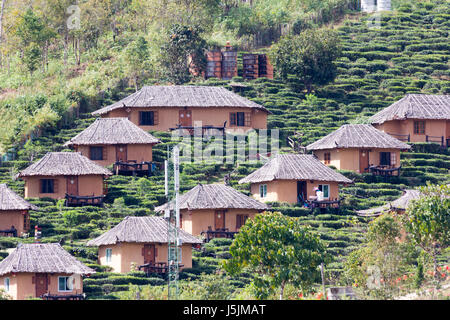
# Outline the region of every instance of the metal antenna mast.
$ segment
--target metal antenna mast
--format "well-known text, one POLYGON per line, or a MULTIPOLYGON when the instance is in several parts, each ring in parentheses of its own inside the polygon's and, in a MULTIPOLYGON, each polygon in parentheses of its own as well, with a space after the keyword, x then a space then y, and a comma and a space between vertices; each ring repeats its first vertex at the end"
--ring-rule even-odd
POLYGON ((176 145, 173 149, 172 157, 170 156, 170 152, 168 147, 168 160, 165 161, 165 192, 167 203, 173 203, 172 208, 165 209, 165 216, 168 226, 168 299, 178 299, 179 290, 178 285, 180 253, 181 242, 178 235, 178 229, 180 225, 179 198, 179 149, 176 145), (173 183, 171 182, 173 176, 173 183), (171 187, 173 185, 173 190, 171 187))

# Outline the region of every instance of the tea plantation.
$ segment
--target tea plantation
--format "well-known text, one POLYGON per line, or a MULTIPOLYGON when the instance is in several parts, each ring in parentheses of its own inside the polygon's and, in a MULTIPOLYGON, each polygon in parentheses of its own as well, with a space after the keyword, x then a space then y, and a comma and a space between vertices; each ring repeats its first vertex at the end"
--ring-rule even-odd
MULTIPOLYGON (((285 140, 301 133, 301 145, 305 146, 347 123, 365 121, 367 117, 388 106, 408 93, 450 94, 449 48, 450 2, 417 4, 417 9, 405 5, 395 13, 385 13, 381 16, 379 29, 367 26, 367 17, 353 17, 337 28, 344 44, 343 57, 338 60, 339 74, 334 83, 318 88, 312 96, 297 92, 295 77, 286 82, 262 78, 245 82, 246 87, 240 94, 264 106, 272 112, 268 119, 269 129, 279 129, 282 151, 291 151, 285 140)), ((115 225, 128 215, 142 216, 155 214, 153 209, 164 202, 163 171, 148 178, 113 176, 108 180, 108 194, 104 208, 91 207, 65 208, 63 202, 50 199, 31 199, 41 210, 31 212, 31 226, 39 225, 42 229, 42 242, 61 242, 68 251, 98 272, 84 281, 84 290, 89 299, 116 299, 132 285, 165 286, 167 280, 159 274, 147 277, 141 272, 135 271, 125 275, 110 273, 107 267, 97 265, 97 249, 83 246, 88 240, 96 237, 115 225)), ((354 211, 381 205, 398 198, 403 190, 431 183, 450 184, 450 150, 436 144, 412 143, 411 151, 401 154, 402 171, 399 177, 384 178, 344 171, 339 171, 354 181, 353 185, 340 189, 340 197, 344 198, 342 209, 323 212, 311 212, 307 209, 280 203, 270 203, 275 211, 300 219, 304 224, 312 226, 328 246, 328 251, 334 258, 333 262, 325 266, 327 284, 343 284, 342 269, 347 255, 364 241, 365 230, 370 218, 358 217, 354 211)), ((95 121, 89 114, 81 114, 76 120, 60 127, 47 130, 19 151, 15 160, 0 163, 0 183, 5 183, 23 196, 23 181, 13 179, 16 173, 49 151, 62 151, 62 144, 95 121)), ((246 161, 238 164, 181 164, 181 187, 183 192, 200 183, 221 182, 226 174, 232 172, 231 183, 236 189, 249 194, 249 185, 240 185, 236 182, 262 164, 246 161)), ((221 261, 229 256, 228 250, 231 240, 215 239, 193 253, 193 267, 182 272, 180 276, 183 281, 197 281, 202 273, 215 274, 219 270, 221 261)), ((173 144, 169 133, 151 132, 164 142, 154 148, 154 161, 162 163, 165 158, 167 147, 173 144)), ((3 249, 14 248, 19 241, 33 242, 33 235, 28 239, 0 238, 0 261, 8 254, 3 249)), ((236 290, 251 282, 252 275, 245 273, 229 281, 236 290)), ((230 87, 231 82, 244 82, 240 76, 230 81, 209 80, 200 84, 230 87)), ((117 95, 117 100, 133 92, 131 88, 117 95)), ((448 251, 439 259, 446 262, 450 256, 448 251)))

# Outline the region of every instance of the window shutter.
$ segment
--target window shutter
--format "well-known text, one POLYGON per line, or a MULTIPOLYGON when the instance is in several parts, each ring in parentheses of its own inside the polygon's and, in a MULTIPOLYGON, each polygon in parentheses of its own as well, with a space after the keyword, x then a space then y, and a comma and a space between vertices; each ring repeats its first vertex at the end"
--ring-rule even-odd
POLYGON ((139 125, 142 125, 143 121, 143 112, 139 112, 139 125))
POLYGON ((230 126, 236 125, 236 113, 230 113, 230 126))
POLYGON ((241 226, 241 218, 242 216, 238 214, 237 216, 236 214, 236 229, 239 229, 241 226))
POLYGON ((153 111, 154 123, 154 125, 158 125, 159 123, 159 112, 157 111, 153 111))
POLYGON ((59 182, 58 184, 59 180, 57 179, 53 179, 54 188, 53 189, 53 193, 58 193, 59 187, 58 189, 59 185, 58 187, 59 182))
POLYGON ((250 127, 251 127, 251 113, 249 112, 245 112, 244 120, 245 124, 245 126, 250 127))
POLYGON ((141 252, 142 256, 145 256, 145 246, 144 246, 141 251, 143 252, 141 252))
POLYGON ((33 276, 32 279, 32 284, 35 284, 36 280, 35 282, 35 276, 33 276))
POLYGON ((102 149, 102 160, 107 160, 107 146, 103 146, 102 149))

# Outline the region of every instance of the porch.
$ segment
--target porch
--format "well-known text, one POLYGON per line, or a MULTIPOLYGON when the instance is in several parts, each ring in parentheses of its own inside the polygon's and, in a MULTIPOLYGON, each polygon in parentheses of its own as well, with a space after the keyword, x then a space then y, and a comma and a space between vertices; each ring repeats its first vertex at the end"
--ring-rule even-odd
POLYGON ((371 166, 367 168, 367 171, 371 173, 376 176, 382 176, 386 177, 395 176, 399 176, 401 167, 402 166, 396 167, 384 165, 379 165, 377 166, 371 166))
POLYGON ((187 130, 191 136, 195 134, 195 130, 201 129, 202 135, 202 136, 207 135, 211 135, 215 133, 213 132, 217 130, 222 134, 220 135, 224 135, 227 121, 225 121, 223 125, 224 126, 218 126, 206 125, 201 127, 189 126, 182 126, 181 124, 177 124, 175 128, 171 128, 169 129, 170 131, 179 130, 187 130))
POLYGON ((215 238, 224 238, 233 239, 234 237, 238 232, 229 231, 229 229, 227 228, 223 228, 214 230, 210 227, 209 226, 207 231, 202 231, 201 234, 202 236, 205 235, 205 240, 204 240, 206 243, 215 238))
POLYGON ((329 199, 331 200, 320 200, 322 201, 316 200, 307 200, 306 202, 310 209, 312 210, 316 208, 324 209, 331 208, 340 208, 340 205, 341 199, 333 199, 335 200, 329 199))
POLYGON ((157 166, 156 163, 150 162, 143 162, 139 163, 135 160, 130 160, 126 161, 118 161, 114 163, 113 167, 113 171, 116 175, 135 176, 151 176, 154 171, 156 171, 157 166))
MULTIPOLYGON (((139 271, 143 270, 146 274, 148 276, 153 273, 162 274, 167 274, 169 271, 169 265, 165 262, 151 262, 153 263, 149 263, 138 266, 139 271)), ((178 267, 180 268, 184 267, 184 265, 179 263, 178 267)))
POLYGON ((67 295, 55 295, 48 293, 41 295, 40 298, 42 298, 44 300, 85 300, 86 296, 83 292, 83 294, 67 295))
POLYGON ((65 205, 69 207, 84 206, 88 205, 93 206, 98 206, 102 207, 105 196, 106 195, 96 196, 83 196, 71 195, 66 193, 65 197, 66 201, 65 200, 65 205))
POLYGON ((441 147, 449 147, 450 145, 450 138, 447 138, 447 139, 443 136, 432 136, 426 135, 426 142, 437 143, 441 145, 441 147))
POLYGON ((1 230, 0 231, 0 236, 9 237, 17 237, 17 229, 13 228, 9 228, 11 229, 1 230))

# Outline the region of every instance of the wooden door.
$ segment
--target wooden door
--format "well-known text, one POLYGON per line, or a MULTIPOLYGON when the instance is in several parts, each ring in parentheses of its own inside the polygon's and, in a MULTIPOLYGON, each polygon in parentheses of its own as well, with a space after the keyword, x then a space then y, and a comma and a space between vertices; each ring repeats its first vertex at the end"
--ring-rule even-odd
POLYGON ((192 112, 191 110, 183 109, 181 110, 179 110, 179 124, 182 126, 192 126, 192 112))
POLYGON ((75 195, 77 196, 79 195, 78 190, 78 176, 70 176, 66 178, 67 182, 67 194, 71 195, 75 195))
POLYGON ((215 213, 215 230, 224 229, 225 229, 225 211, 221 210, 217 210, 215 213))
POLYGON ((366 168, 370 167, 369 166, 369 154, 368 150, 360 150, 359 153, 359 171, 360 173, 364 173, 366 168))
POLYGON ((48 275, 45 273, 36 273, 34 278, 36 293, 36 297, 39 297, 44 294, 48 292, 48 275))
POLYGON ((116 148, 116 161, 126 162, 127 160, 127 145, 117 145, 116 148))
POLYGON ((155 245, 153 244, 145 244, 143 248, 144 264, 151 263, 155 263, 155 245))
POLYGON ((304 203, 307 199, 307 182, 305 181, 297 181, 297 202, 300 203, 304 203))

